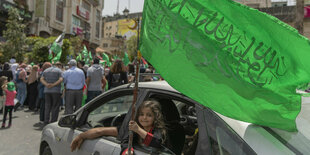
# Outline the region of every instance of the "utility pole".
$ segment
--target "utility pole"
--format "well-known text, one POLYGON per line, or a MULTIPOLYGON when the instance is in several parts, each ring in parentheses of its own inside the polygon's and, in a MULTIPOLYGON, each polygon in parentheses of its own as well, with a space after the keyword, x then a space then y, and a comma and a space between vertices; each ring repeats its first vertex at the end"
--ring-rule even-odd
POLYGON ((304 13, 304 0, 296 0, 296 18, 294 26, 298 31, 299 33, 303 35, 303 29, 304 13))
POLYGON ((130 0, 128 0, 128 8, 130 11, 130 0))
POLYGON ((117 12, 115 13, 119 14, 119 0, 118 0, 117 5, 117 12))

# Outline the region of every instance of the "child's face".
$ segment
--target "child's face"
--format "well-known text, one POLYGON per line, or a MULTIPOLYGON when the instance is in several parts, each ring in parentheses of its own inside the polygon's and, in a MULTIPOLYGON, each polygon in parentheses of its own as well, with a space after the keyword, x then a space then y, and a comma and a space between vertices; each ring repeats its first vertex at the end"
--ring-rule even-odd
POLYGON ((154 114, 151 109, 151 108, 146 107, 146 108, 141 109, 141 112, 139 114, 138 120, 141 125, 142 125, 144 129, 147 129, 152 127, 154 122, 154 114))

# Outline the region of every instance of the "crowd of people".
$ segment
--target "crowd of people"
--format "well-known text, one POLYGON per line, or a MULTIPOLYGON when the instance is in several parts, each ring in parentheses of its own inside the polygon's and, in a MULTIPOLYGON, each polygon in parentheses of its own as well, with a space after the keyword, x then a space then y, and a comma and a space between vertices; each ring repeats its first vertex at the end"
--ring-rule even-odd
MULTIPOLYGON (((35 64, 17 63, 11 60, 1 65, 0 70, 0 97, 3 111, 3 119, 2 128, 6 127, 6 119, 8 113, 9 115, 9 123, 7 127, 11 127, 12 123, 12 112, 15 111, 22 110, 27 107, 29 111, 39 111, 40 116, 39 119, 44 125, 58 121, 59 112, 64 109, 64 114, 71 114, 88 102, 105 91, 134 80, 134 65, 132 64, 125 66, 122 60, 115 60, 110 67, 101 65, 99 58, 95 58, 90 66, 85 65, 84 61, 77 61, 73 59, 66 64, 63 64, 59 62, 52 64, 49 62, 35 64)), ((144 72, 149 73, 153 72, 151 68, 148 69, 140 68, 140 72, 144 72)), ((145 78, 145 81, 150 81, 150 78, 145 78)))
MULTIPOLYGON (((105 91, 129 82, 134 82, 135 66, 132 64, 125 66, 122 60, 115 60, 110 67, 101 65, 99 59, 95 58, 90 67, 82 61, 70 60, 66 65, 59 62, 53 63, 47 62, 36 64, 32 63, 28 64, 12 62, 7 62, 0 66, 0 95, 3 117, 2 128, 10 128, 12 125, 12 116, 14 111, 24 110, 27 106, 29 111, 39 111, 39 119, 44 125, 58 121, 59 112, 64 109, 64 114, 71 114, 88 102, 105 91), (7 116, 9 113, 9 122, 6 127, 7 116), (87 96, 85 99, 83 96, 87 96)), ((138 110, 138 114, 134 121, 130 121, 129 125, 129 129, 135 133, 135 143, 141 143, 156 147, 165 143, 165 131, 163 121, 161 116, 159 104, 155 101, 146 101, 138 110), (157 117, 155 121, 155 116, 157 117)), ((115 127, 110 127, 106 128, 95 128, 76 137, 71 144, 72 151, 80 147, 84 139, 89 139, 104 135, 117 136, 119 130, 115 127)), ((152 68, 145 68, 143 67, 139 69, 141 73, 155 73, 152 68)), ((123 141, 122 148, 122 154, 126 154, 128 150, 126 149, 128 137, 123 141)), ((143 77, 143 81, 159 80, 148 75, 143 77)))

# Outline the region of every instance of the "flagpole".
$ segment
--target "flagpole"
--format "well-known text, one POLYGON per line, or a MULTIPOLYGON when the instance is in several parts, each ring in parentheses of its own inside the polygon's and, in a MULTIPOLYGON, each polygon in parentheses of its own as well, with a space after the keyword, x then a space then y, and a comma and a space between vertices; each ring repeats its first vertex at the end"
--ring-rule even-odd
MULTIPOLYGON (((132 110, 131 108, 132 113, 131 117, 131 121, 133 121, 135 116, 135 109, 138 93, 139 74, 140 70, 139 68, 140 66, 140 61, 141 55, 139 53, 139 38, 140 34, 139 31, 140 27, 139 25, 140 21, 140 17, 138 15, 137 21, 138 25, 137 34, 137 49, 136 62, 136 66, 135 83, 133 95, 132 110)), ((128 150, 128 155, 131 155, 131 151, 133 138, 133 133, 130 129, 129 133, 129 137, 128 150)))

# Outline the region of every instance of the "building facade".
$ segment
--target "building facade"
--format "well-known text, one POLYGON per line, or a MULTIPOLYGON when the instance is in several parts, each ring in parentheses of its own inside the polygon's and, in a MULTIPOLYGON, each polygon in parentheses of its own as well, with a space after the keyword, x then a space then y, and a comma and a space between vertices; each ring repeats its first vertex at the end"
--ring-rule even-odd
MULTIPOLYGON (((236 1, 243 4, 247 5, 253 8, 255 8, 263 12, 265 12, 276 17, 286 23, 294 27, 294 25, 296 17, 296 0, 234 0, 236 1)), ((304 33, 303 35, 310 39, 310 0, 304 0, 305 5, 304 28, 304 33)))
POLYGON ((101 39, 101 12, 104 6, 104 0, 33 0, 31 4, 30 4, 34 11, 33 22, 31 26, 30 32, 38 36, 45 37, 54 36, 58 35, 63 32, 69 34, 81 36, 83 42, 89 49, 93 50, 100 45, 101 39))
POLYGON ((248 6, 254 8, 260 8, 271 7, 271 0, 235 0, 235 1, 248 6))
POLYGON ((31 35, 38 36, 46 38, 52 36, 57 36, 64 32, 68 36, 72 36, 79 35, 83 40, 83 44, 85 44, 89 49, 93 51, 96 47, 100 46, 101 40, 101 27, 102 22, 101 13, 104 6, 104 0, 9 0, 7 1, 1 0, 1 4, 4 3, 14 4, 14 6, 18 2, 26 3, 27 8, 32 15, 27 23, 27 35, 31 35))
MULTIPOLYGON (((137 27, 135 21, 132 19, 140 18, 141 20, 142 14, 143 13, 134 13, 126 15, 125 16, 125 13, 121 15, 119 14, 112 16, 103 17, 102 22, 103 22, 102 27, 102 41, 101 48, 108 53, 114 55, 122 55, 125 50, 126 52, 126 49, 125 42, 133 36, 137 35, 137 27), (133 29, 129 27, 131 27, 136 27, 133 29)), ((124 11, 127 10, 129 14, 129 10, 125 9, 124 11)))

